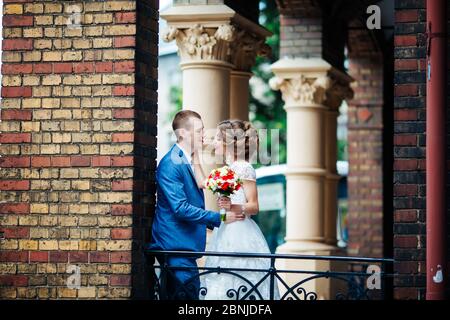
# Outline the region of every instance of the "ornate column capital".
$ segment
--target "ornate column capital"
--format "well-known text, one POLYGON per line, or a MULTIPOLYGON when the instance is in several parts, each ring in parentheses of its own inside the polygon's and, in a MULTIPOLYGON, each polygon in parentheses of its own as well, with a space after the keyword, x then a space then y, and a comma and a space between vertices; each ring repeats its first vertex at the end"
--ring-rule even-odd
POLYGON ((330 84, 328 89, 326 92, 326 98, 324 104, 332 110, 330 111, 338 111, 338 109, 342 103, 343 100, 348 99, 353 99, 354 93, 349 84, 354 80, 347 75, 341 73, 338 77, 336 74, 330 74, 329 76, 330 80, 330 84))
POLYGON ((283 99, 287 106, 293 105, 302 106, 321 105, 325 99, 325 93, 328 86, 328 78, 324 76, 318 77, 307 77, 301 74, 296 77, 290 78, 284 78, 277 76, 270 79, 269 84, 272 89, 281 91, 283 99))
POLYGON ((248 31, 236 26, 236 36, 235 41, 232 42, 231 47, 231 61, 235 69, 240 71, 249 72, 255 63, 256 56, 268 56, 271 54, 271 50, 270 46, 265 43, 265 37, 259 37, 248 31))
POLYGON ((182 28, 173 26, 169 26, 167 30, 163 34, 163 40, 167 42, 175 40, 177 44, 179 54, 182 62, 186 62, 200 60, 217 60, 225 62, 230 62, 230 43, 235 40, 236 34, 234 26, 229 24, 223 24, 215 28, 211 27, 207 28, 198 23, 188 28, 182 28))
POLYGON ((167 21, 169 27, 162 34, 163 40, 168 42, 175 40, 177 44, 179 54, 183 63, 194 61, 218 61, 233 64, 233 68, 238 71, 249 72, 255 61, 256 55, 266 55, 270 53, 270 48, 263 42, 271 33, 256 23, 245 18, 229 7, 223 4, 207 5, 187 5, 173 6, 161 13, 161 17, 167 21))
POLYGON ((294 59, 283 59, 273 64, 271 68, 275 75, 269 82, 270 85, 273 90, 280 90, 287 107, 292 106, 326 106, 332 108, 337 108, 341 104, 343 99, 351 98, 353 93, 349 85, 352 79, 347 75, 335 69, 325 61, 319 58, 310 58, 308 59, 300 58, 294 59))

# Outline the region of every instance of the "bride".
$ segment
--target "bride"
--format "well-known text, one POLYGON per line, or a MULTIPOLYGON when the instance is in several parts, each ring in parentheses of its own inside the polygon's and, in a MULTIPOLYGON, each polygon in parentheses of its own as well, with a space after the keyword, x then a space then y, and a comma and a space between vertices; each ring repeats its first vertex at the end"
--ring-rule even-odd
MULTIPOLYGON (((228 224, 222 223, 219 228, 215 228, 207 245, 206 251, 225 252, 259 253, 268 254, 270 250, 262 232, 251 216, 258 214, 258 197, 256 185, 256 172, 250 163, 258 151, 258 138, 257 131, 249 122, 237 120, 227 120, 219 123, 214 141, 214 145, 216 156, 221 156, 243 181, 243 187, 236 191, 230 198, 222 197, 218 199, 218 206, 227 210, 245 214, 246 219, 228 224)), ((205 267, 261 269, 266 272, 252 271, 234 271, 234 274, 212 272, 201 276, 201 287, 206 288, 206 293, 200 290, 200 299, 211 300, 217 300, 240 299, 248 293, 247 299, 251 297, 266 300, 270 299, 270 280, 269 276, 257 286, 253 287, 267 274, 270 267, 270 258, 247 258, 206 256, 205 267), (241 276, 250 282, 243 280, 239 276, 241 276)), ((205 175, 198 161, 194 161, 195 173, 198 180, 205 181, 205 175)), ((275 279, 273 300, 279 300, 279 294, 276 277, 275 279)))

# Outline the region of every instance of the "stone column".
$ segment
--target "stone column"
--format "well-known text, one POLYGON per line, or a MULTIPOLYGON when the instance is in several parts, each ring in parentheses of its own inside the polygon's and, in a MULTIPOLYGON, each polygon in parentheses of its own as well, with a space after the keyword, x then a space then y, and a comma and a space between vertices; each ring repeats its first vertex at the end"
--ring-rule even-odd
POLYGON ((271 49, 268 45, 264 43, 266 37, 271 35, 271 33, 263 29, 259 28, 258 32, 253 32, 246 30, 239 30, 236 36, 236 40, 232 44, 232 62, 234 66, 230 76, 230 118, 235 119, 248 120, 249 116, 249 104, 250 90, 249 81, 252 75, 251 69, 255 63, 255 59, 257 55, 263 56, 267 56, 271 53, 271 49))
MULTIPOLYGON (((240 15, 228 6, 221 4, 214 5, 174 5, 160 15, 168 22, 168 28, 163 34, 163 40, 168 41, 176 41, 181 62, 183 82, 183 109, 188 109, 196 111, 201 115, 204 123, 207 143, 212 141, 215 135, 215 128, 220 121, 230 118, 230 110, 232 105, 233 116, 248 119, 248 81, 251 75, 249 71, 254 62, 254 56, 260 52, 259 48, 263 46, 265 37, 271 34, 267 30, 240 15), (253 47, 250 48, 245 40, 249 38, 253 39, 253 47)), ((203 151, 204 168, 207 172, 220 164, 213 161, 212 149, 210 145, 203 151)), ((207 209, 217 209, 215 197, 209 192, 205 192, 206 205, 207 209)))
POLYGON ((353 78, 341 72, 336 71, 331 81, 330 87, 326 93, 326 99, 324 103, 328 108, 325 115, 325 165, 326 169, 325 192, 325 212, 324 227, 325 243, 335 246, 337 243, 336 230, 337 220, 337 212, 338 184, 341 177, 338 175, 336 166, 337 158, 337 119, 339 115, 339 109, 344 99, 352 99, 353 93, 349 85, 353 78))
MULTIPOLYGON (((287 114, 287 201, 286 234, 285 243, 277 248, 277 253, 307 254, 318 255, 331 255, 337 247, 326 243, 327 234, 325 227, 326 222, 332 218, 328 216, 328 209, 327 198, 332 198, 332 184, 327 184, 328 178, 328 164, 333 161, 326 153, 335 152, 336 147, 327 148, 326 145, 330 143, 331 131, 336 129, 335 125, 327 129, 329 121, 327 103, 331 98, 330 94, 334 76, 340 73, 321 58, 294 58, 280 60, 270 67, 276 76, 269 81, 273 90, 281 90, 287 114)), ((281 260, 277 266, 281 268, 301 270, 330 270, 330 263, 325 261, 303 260, 304 261, 281 260)), ((307 291, 313 291, 317 293, 319 298, 330 298, 333 286, 329 279, 320 278, 306 283, 304 287, 307 291)), ((286 275, 285 280, 291 284, 299 282, 298 275, 286 275)))

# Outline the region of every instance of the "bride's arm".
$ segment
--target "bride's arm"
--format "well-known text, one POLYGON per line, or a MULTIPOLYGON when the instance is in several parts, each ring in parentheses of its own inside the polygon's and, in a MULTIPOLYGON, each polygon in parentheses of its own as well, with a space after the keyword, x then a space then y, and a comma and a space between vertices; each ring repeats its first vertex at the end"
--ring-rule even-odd
POLYGON ((259 212, 258 197, 257 189, 256 185, 256 181, 252 180, 243 180, 243 187, 247 201, 245 205, 235 204, 231 204, 231 211, 238 213, 242 213, 243 212, 247 215, 255 215, 259 212))
POLYGON ((195 176, 197 184, 200 189, 204 189, 205 188, 204 183, 206 179, 206 176, 200 162, 198 153, 194 153, 193 158, 193 163, 195 176))

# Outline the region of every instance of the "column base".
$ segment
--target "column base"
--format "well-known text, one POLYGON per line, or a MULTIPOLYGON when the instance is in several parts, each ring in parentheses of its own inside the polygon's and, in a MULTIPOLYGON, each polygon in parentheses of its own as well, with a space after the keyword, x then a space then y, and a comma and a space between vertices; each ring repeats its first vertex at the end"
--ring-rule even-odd
MULTIPOLYGON (((285 273, 279 272, 279 274, 289 287, 291 291, 279 282, 280 295, 285 299, 291 297, 295 300, 294 294, 301 300, 332 300, 336 299, 336 294, 341 293, 346 291, 346 283, 338 279, 321 277, 310 279, 310 278, 318 276, 313 272, 318 271, 322 272, 329 271, 345 271, 347 263, 339 261, 288 259, 277 259, 276 268, 280 270, 288 270, 309 271, 313 273, 285 273)), ((277 248, 276 253, 283 254, 319 255, 323 256, 336 255, 343 255, 343 249, 323 243, 308 241, 301 241, 297 242, 287 242, 277 248)))

